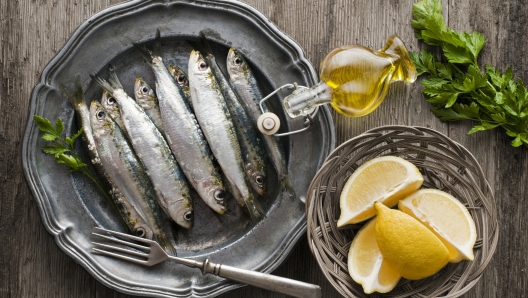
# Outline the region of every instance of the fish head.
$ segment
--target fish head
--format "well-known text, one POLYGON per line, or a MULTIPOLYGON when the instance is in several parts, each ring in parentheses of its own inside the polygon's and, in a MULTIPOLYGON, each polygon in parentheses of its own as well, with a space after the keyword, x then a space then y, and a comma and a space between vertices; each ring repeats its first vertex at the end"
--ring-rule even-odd
MULTIPOLYGON (((148 239, 153 239, 154 234, 151 228, 144 222, 143 222, 130 217, 126 220, 131 223, 132 226, 129 225, 133 234, 138 237, 148 239)), ((111 194, 114 200, 120 202, 127 200, 119 190, 115 191, 115 189, 114 189, 111 194)))
POLYGON ((246 61, 239 51, 233 48, 230 48, 228 53, 227 60, 227 69, 230 76, 236 79, 237 77, 242 76, 248 71, 248 65, 246 61))
POLYGON ((208 64, 200 52, 193 50, 190 55, 189 62, 189 74, 191 74, 202 79, 209 80, 207 81, 212 80, 213 76, 210 68, 208 64))
POLYGON ((252 188, 261 196, 265 194, 266 190, 266 175, 263 170, 255 166, 255 164, 259 164, 257 162, 253 163, 249 162, 245 167, 248 180, 252 188))
POLYGON ((173 77, 180 87, 185 90, 189 88, 189 83, 188 78, 184 71, 180 68, 178 66, 172 65, 170 66, 169 67, 169 71, 173 77))
POLYGON ((171 216, 176 222, 178 225, 184 228, 188 229, 192 228, 193 224, 193 209, 191 203, 190 205, 190 199, 185 201, 189 202, 174 208, 176 208, 176 210, 169 210, 169 214, 173 214, 176 216, 171 216))
POLYGON ((154 90, 150 87, 146 81, 139 77, 135 79, 134 89, 135 99, 138 104, 144 109, 149 109, 155 107, 156 97, 154 90))
POLYGON ((120 117, 120 114, 117 101, 114 96, 111 95, 108 91, 104 90, 100 101, 102 106, 108 111, 112 117, 120 117))
POLYGON ((90 107, 90 120, 94 136, 98 136, 105 135, 109 133, 111 129, 112 120, 105 109, 100 103, 96 101, 92 101, 90 107))
POLYGON ((207 197, 206 200, 209 206, 219 214, 223 214, 226 210, 226 192, 220 182, 216 183, 212 183, 208 182, 205 186, 205 192, 207 197))

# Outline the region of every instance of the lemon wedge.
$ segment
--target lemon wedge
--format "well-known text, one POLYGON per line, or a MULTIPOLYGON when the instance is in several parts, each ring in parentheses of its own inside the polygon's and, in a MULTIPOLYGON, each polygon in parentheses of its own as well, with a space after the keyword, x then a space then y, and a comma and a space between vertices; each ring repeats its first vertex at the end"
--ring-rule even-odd
POLYGON ((363 289, 366 294, 370 294, 374 292, 386 293, 392 290, 397 284, 402 276, 395 270, 383 259, 376 240, 375 229, 375 224, 376 218, 374 218, 364 225, 355 236, 351 244, 348 255, 348 265, 349 273, 353 280, 362 285, 363 289))
POLYGON ((377 244, 382 255, 389 265, 400 273, 402 277, 412 280, 416 280, 430 276, 434 274, 447 264, 450 258, 449 251, 438 237, 420 222, 414 218, 398 210, 390 209, 379 202, 375 202, 375 208, 378 213, 375 227, 377 244))
POLYGON ((405 213, 417 219, 437 236, 449 250, 450 256, 450 262, 454 263, 463 260, 474 260, 473 248, 477 237, 475 224, 470 214, 463 204, 451 195, 442 191, 434 189, 423 189, 416 192, 399 202, 398 208, 405 213))
POLYGON ((423 177, 417 168, 410 162, 398 157, 392 156, 383 156, 369 161, 360 166, 349 178, 345 184, 341 193, 340 200, 341 215, 337 223, 338 227, 363 221, 372 217, 376 214, 373 206, 374 202, 379 201, 390 207, 396 205, 399 201, 418 189, 423 184, 423 177))

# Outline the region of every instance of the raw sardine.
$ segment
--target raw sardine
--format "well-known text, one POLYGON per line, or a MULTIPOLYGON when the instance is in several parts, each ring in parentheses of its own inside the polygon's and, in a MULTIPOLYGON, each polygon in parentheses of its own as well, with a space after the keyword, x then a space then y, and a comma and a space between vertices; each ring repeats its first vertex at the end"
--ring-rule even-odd
POLYGON ((75 111, 78 124, 83 130, 82 137, 86 145, 90 159, 102 183, 109 191, 112 203, 119 213, 123 221, 133 234, 150 239, 152 239, 153 232, 135 208, 121 193, 110 175, 106 171, 101 162, 94 138, 92 128, 90 122, 90 114, 84 96, 81 79, 77 76, 75 89, 71 90, 64 86, 62 88, 66 94, 75 111))
POLYGON ((167 141, 183 171, 191 184, 206 204, 221 215, 226 211, 225 192, 222 180, 211 159, 207 142, 194 116, 185 102, 183 92, 175 82, 159 55, 160 39, 158 30, 155 45, 155 53, 150 52, 146 47, 137 46, 151 66, 156 78, 156 91, 159 103, 161 115, 166 134, 167 141))
MULTIPOLYGON (((241 54, 235 48, 230 48, 227 59, 227 68, 229 75, 231 84, 241 100, 243 105, 252 121, 256 127, 258 118, 262 113, 259 103, 263 97, 258 87, 257 82, 248 64, 241 54)), ((287 190, 291 196, 295 196, 294 190, 288 176, 288 171, 286 163, 286 158, 284 150, 275 136, 262 134, 270 159, 276 170, 281 183, 287 190)), ((271 111, 265 102, 263 105, 264 112, 271 111)))
POLYGON ((136 206, 148 223, 154 234, 159 244, 167 251, 176 255, 176 250, 167 237, 163 228, 163 223, 161 211, 157 203, 157 198, 151 183, 143 168, 121 130, 108 114, 104 108, 100 103, 93 101, 90 108, 91 123, 94 139, 100 160, 106 171, 110 175, 125 197, 130 199, 132 204, 136 206))
POLYGON ((126 133, 132 144, 133 148, 143 165, 154 187, 158 201, 166 213, 179 225, 188 229, 192 227, 192 204, 189 190, 184 176, 179 167, 162 135, 142 109, 133 99, 128 96, 121 85, 112 67, 109 71, 109 81, 104 80, 93 75, 92 78, 106 90, 115 100, 119 109, 124 124, 126 128, 126 133))
POLYGON ((240 205, 247 207, 252 218, 259 219, 263 217, 264 213, 258 202, 251 193, 247 184, 245 174, 243 168, 243 162, 234 127, 226 104, 216 81, 212 73, 210 68, 200 53, 196 51, 192 51, 190 56, 188 73, 191 92, 191 96, 195 110, 196 116, 209 143, 212 151, 235 193, 235 197, 240 205))
POLYGON ((248 116, 239 99, 219 67, 214 56, 211 51, 204 36, 202 36, 202 43, 206 51, 203 55, 213 74, 226 103, 234 125, 243 159, 246 176, 252 188, 260 195, 264 195, 266 188, 266 156, 260 140, 254 126, 248 116))

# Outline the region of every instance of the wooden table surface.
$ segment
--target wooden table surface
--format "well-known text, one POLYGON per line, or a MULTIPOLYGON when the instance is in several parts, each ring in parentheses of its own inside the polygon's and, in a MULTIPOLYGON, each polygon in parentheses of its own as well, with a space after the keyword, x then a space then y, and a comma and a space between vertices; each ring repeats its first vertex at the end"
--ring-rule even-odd
MULTIPOLYGON (((52 237, 43 226, 36 203, 25 180, 21 163, 21 147, 24 130, 27 123, 30 93, 46 63, 54 56, 77 26, 96 12, 119 2, 115 0, 1 0, 0 5, 0 86, 0 142, 1 146, 0 167, 0 297, 129 297, 104 286, 98 282, 56 246, 52 237)), ((426 102, 420 91, 422 87, 418 84, 410 85, 396 84, 391 87, 385 102, 373 113, 361 118, 347 118, 333 113, 336 126, 338 144, 366 130, 382 125, 394 124, 426 126, 442 132, 468 148, 482 166, 495 194, 500 228, 499 243, 493 259, 476 285, 464 297, 522 297, 528 293, 528 235, 526 194, 528 190, 528 149, 510 147, 511 139, 501 130, 481 132, 469 137, 466 133, 474 123, 442 123, 430 111, 430 104, 426 102)), ((246 2, 259 10, 287 34, 299 43, 316 69, 320 60, 333 48, 347 44, 359 44, 376 49, 381 48, 389 35, 397 33, 411 50, 416 50, 419 44, 409 23, 413 1, 381 0, 247 0, 246 2)), ((528 14, 524 0, 469 0, 461 1, 443 0, 444 14, 450 26, 457 30, 476 30, 486 35, 487 43, 480 57, 481 65, 490 64, 503 71, 511 65, 516 76, 528 83, 528 33, 528 14)), ((304 237, 298 243, 287 260, 273 274, 321 285, 325 297, 340 297, 320 272, 304 237)), ((245 287, 225 294, 220 297, 286 297, 281 295, 250 287, 245 287)))

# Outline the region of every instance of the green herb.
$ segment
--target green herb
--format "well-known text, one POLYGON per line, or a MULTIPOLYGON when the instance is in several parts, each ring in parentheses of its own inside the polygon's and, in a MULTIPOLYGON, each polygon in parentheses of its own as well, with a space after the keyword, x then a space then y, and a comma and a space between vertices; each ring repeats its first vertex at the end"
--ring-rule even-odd
POLYGON ((415 64, 418 75, 427 74, 427 78, 420 83, 424 86, 423 93, 429 102, 433 105, 432 112, 443 121, 471 120, 481 122, 471 129, 468 134, 491 129, 501 126, 510 137, 514 138, 511 144, 515 147, 523 145, 528 146, 528 93, 521 79, 514 80, 511 67, 504 74, 487 64, 484 73, 478 66, 478 56, 485 43, 485 36, 475 31, 471 33, 454 31, 446 26, 442 13, 442 4, 436 0, 423 0, 413 4, 413 13, 414 19, 410 21, 414 28, 417 38, 424 41, 427 45, 441 47, 444 59, 440 60, 430 51, 423 49, 420 53, 412 52, 411 57, 415 64))
POLYGON ((114 204, 113 202, 94 176, 92 175, 87 166, 77 154, 74 148, 74 144, 78 137, 82 134, 83 130, 82 127, 74 136, 63 138, 61 135, 64 130, 64 126, 62 121, 59 117, 56 121, 54 128, 52 124, 48 119, 38 116, 34 116, 33 120, 37 123, 39 130, 43 132, 42 138, 47 141, 55 143, 44 147, 41 150, 46 153, 54 156, 57 163, 66 165, 71 172, 79 171, 86 175, 97 187, 110 203, 114 204))

